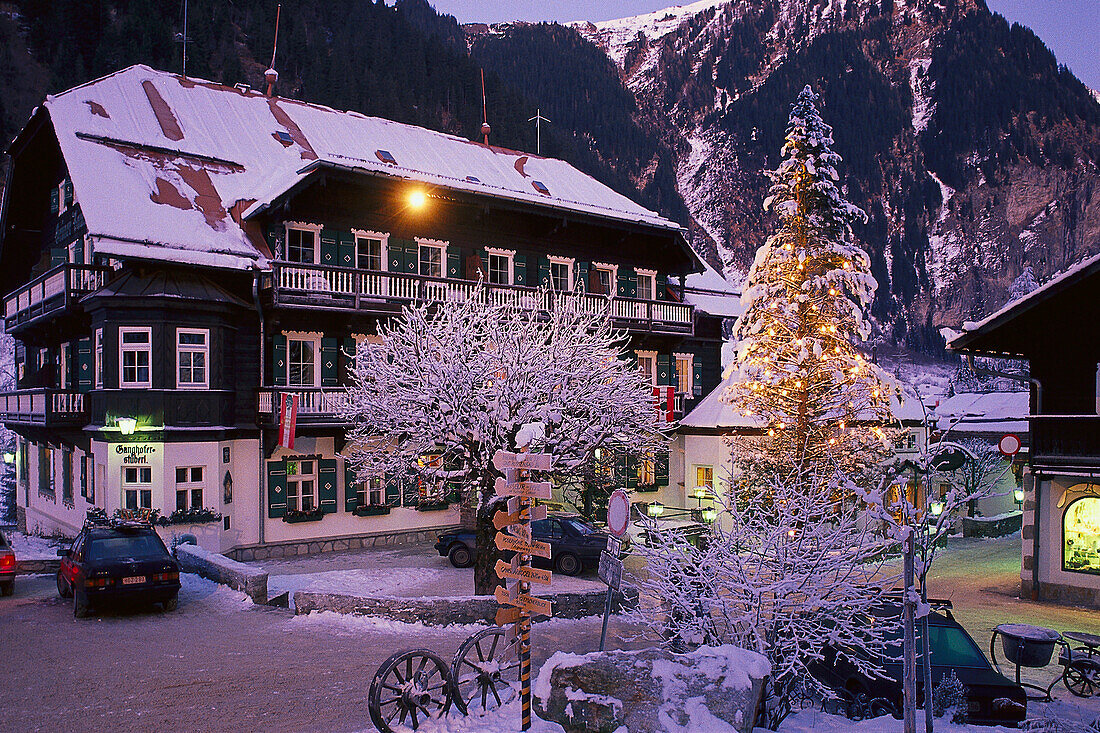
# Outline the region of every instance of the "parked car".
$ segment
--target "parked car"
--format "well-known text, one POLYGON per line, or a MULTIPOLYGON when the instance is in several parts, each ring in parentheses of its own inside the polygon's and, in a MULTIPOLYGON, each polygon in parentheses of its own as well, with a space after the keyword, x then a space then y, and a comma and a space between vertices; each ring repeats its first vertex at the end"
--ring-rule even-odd
MULTIPOLYGON (((953 671, 967 690, 968 706, 966 712, 968 722, 985 725, 1016 725, 1026 717, 1027 696, 1023 688, 994 669, 980 648, 952 615, 948 601, 933 601, 934 610, 928 615, 932 660, 932 685, 937 686, 941 678, 953 671)), ((884 675, 869 675, 859 670, 841 649, 828 648, 822 660, 810 666, 814 676, 837 691, 863 714, 891 713, 900 718, 902 707, 902 647, 900 622, 900 601, 890 601, 874 613, 875 619, 868 619, 869 624, 889 623, 892 629, 887 635, 884 653, 876 660, 883 670, 884 675)), ((918 706, 923 698, 923 644, 918 623, 917 638, 917 690, 918 706)))
POLYGON ((2 531, 0 531, 0 595, 9 596, 14 593, 14 587, 16 571, 16 558, 13 550, 11 546, 7 541, 2 531))
POLYGON ((84 617, 91 608, 124 602, 143 603, 159 603, 166 612, 177 608, 177 598, 180 587, 179 566, 151 525, 137 521, 108 524, 86 524, 70 547, 58 551, 61 561, 57 576, 57 589, 62 598, 73 598, 74 617, 84 617))
MULTIPOLYGON (((534 565, 552 566, 555 571, 565 575, 575 576, 581 573, 584 569, 598 564, 601 551, 606 548, 608 535, 576 515, 556 515, 532 522, 532 537, 537 540, 547 542, 551 545, 551 561, 538 557, 533 558, 534 565)), ((448 557, 452 565, 458 568, 472 567, 476 559, 476 541, 474 532, 468 529, 442 534, 434 547, 441 556, 448 557)))

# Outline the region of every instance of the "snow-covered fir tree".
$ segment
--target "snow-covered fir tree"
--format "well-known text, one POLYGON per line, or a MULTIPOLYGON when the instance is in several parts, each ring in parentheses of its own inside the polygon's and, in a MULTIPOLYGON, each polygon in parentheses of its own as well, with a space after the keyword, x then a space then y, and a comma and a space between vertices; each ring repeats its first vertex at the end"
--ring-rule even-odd
POLYGON ((356 352, 347 399, 340 409, 352 425, 348 438, 357 477, 421 483, 426 486, 448 486, 460 492, 477 507, 475 593, 490 594, 496 585, 493 515, 503 502, 495 495, 494 482, 499 475, 490 463, 497 450, 515 450, 519 434, 538 435, 530 450, 552 454, 554 475, 581 471, 597 450, 622 453, 649 450, 667 444, 652 406, 651 389, 642 374, 621 356, 627 336, 614 330, 607 316, 580 310, 578 298, 542 290, 524 296, 523 308, 498 302, 479 284, 467 298, 406 308, 400 317, 379 326, 377 339, 363 342, 356 352))
POLYGON ((840 461, 855 470, 872 466, 885 440, 880 424, 890 420, 889 399, 898 392, 893 380, 862 354, 856 345, 870 337, 871 324, 865 314, 877 287, 867 254, 854 242, 852 223, 866 219, 864 212, 846 200, 838 186, 840 157, 832 148, 831 129, 816 110, 817 97, 808 85, 791 108, 781 166, 769 173, 774 183, 763 205, 779 217, 778 231, 761 247, 750 270, 742 298, 744 313, 736 326, 737 356, 729 370, 735 375, 727 397, 746 415, 759 417, 767 437, 739 444, 738 456, 774 468, 784 466, 802 478, 811 475, 821 463, 840 461))

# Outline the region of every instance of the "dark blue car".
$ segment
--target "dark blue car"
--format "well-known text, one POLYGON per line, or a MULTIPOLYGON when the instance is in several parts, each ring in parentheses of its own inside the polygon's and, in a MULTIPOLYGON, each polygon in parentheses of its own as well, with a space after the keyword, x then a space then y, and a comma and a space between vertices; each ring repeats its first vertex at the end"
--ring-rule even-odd
MULTIPOLYGON (((586 568, 598 565, 600 554, 607 546, 607 534, 597 529, 577 515, 556 515, 532 522, 532 538, 550 543, 552 562, 538 557, 533 558, 534 564, 544 566, 551 565, 556 572, 572 576, 578 575, 586 568)), ((475 534, 471 529, 442 534, 434 547, 442 557, 448 557, 452 565, 458 568, 468 568, 474 564, 476 557, 476 543, 475 534)))

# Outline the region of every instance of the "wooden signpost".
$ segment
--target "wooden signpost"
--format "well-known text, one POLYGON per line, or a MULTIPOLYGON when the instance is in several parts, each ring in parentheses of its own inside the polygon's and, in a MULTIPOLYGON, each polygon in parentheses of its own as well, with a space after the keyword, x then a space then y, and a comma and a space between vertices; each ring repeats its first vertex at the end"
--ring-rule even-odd
POLYGON ((516 552, 510 563, 499 559, 495 567, 497 575, 512 583, 507 587, 496 589, 495 596, 501 606, 496 615, 496 624, 505 628, 505 642, 509 645, 517 643, 520 666, 522 731, 531 729, 531 657, 530 636, 532 615, 552 615, 552 601, 531 595, 531 583, 551 585, 552 571, 533 568, 531 562, 532 556, 551 558, 550 544, 532 539, 531 522, 546 517, 546 507, 531 507, 531 501, 536 498, 551 499, 551 483, 530 481, 530 470, 550 470, 552 458, 547 454, 497 452, 493 457, 493 466, 506 475, 495 482, 496 494, 509 497, 506 511, 497 511, 493 519, 494 527, 500 530, 495 538, 496 548, 516 552))

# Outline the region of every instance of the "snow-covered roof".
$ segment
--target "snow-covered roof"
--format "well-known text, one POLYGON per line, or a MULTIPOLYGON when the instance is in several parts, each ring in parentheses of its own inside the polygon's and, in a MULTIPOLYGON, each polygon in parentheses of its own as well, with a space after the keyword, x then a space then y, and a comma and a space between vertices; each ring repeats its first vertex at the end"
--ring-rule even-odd
POLYGON ((46 99, 44 107, 52 123, 97 252, 110 255, 164 259, 238 268, 266 264, 265 243, 248 238, 240 223, 321 167, 341 167, 368 174, 422 182, 430 185, 678 232, 680 226, 641 206, 565 162, 472 142, 463 138, 405 124, 199 80, 136 65, 46 99))
POLYGON ((941 430, 948 430, 952 433, 1027 433, 1030 395, 1026 390, 1016 392, 960 393, 940 402, 934 410, 939 419, 936 427, 941 430))
POLYGON ((704 262, 704 272, 687 275, 685 282, 684 301, 698 310, 711 315, 733 318, 739 317, 743 312, 740 293, 724 277, 708 264, 704 262))

